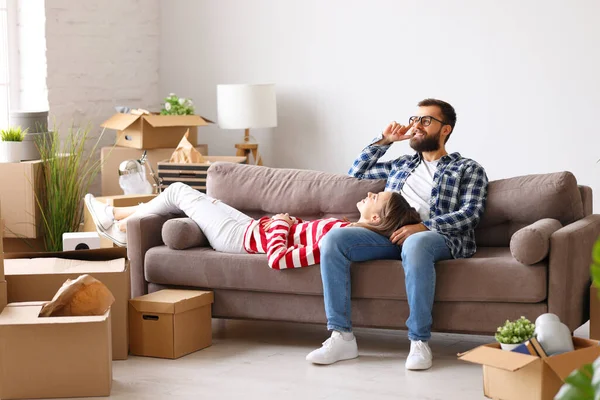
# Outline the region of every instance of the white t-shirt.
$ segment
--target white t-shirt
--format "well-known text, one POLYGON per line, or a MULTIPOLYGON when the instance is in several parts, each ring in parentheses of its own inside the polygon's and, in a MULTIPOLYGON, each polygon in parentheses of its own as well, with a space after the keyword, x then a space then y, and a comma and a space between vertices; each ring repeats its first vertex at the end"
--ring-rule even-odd
POLYGON ((431 194, 433 187, 433 178, 436 171, 439 160, 431 161, 422 160, 422 161, 415 169, 407 179, 400 192, 410 205, 417 210, 423 221, 430 219, 430 204, 431 194))

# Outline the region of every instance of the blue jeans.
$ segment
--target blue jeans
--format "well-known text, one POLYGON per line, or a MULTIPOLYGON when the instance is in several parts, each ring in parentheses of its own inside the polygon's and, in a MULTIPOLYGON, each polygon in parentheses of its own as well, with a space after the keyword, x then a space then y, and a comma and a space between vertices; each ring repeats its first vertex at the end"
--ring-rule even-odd
POLYGON ((419 232, 409 236, 401 247, 394 244, 387 238, 365 228, 347 227, 332 230, 324 236, 320 247, 321 255, 320 265, 324 292, 325 309, 328 322, 327 329, 348 332, 352 330, 351 315, 351 290, 350 267, 351 263, 380 259, 401 259, 405 274, 406 292, 411 315, 406 322, 409 340, 429 340, 431 336, 432 313, 435 291, 435 272, 434 265, 436 261, 453 258, 442 235, 431 231, 419 232))

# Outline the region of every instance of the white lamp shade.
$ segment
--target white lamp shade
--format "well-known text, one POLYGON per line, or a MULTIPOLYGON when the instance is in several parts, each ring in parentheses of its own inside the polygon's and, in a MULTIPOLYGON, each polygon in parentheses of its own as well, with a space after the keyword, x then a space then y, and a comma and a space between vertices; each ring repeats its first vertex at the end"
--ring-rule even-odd
POLYGON ((256 85, 244 84, 229 84, 225 85, 217 85, 218 124, 221 129, 237 129, 268 128, 277 126, 277 116, 275 84, 260 84, 256 85))

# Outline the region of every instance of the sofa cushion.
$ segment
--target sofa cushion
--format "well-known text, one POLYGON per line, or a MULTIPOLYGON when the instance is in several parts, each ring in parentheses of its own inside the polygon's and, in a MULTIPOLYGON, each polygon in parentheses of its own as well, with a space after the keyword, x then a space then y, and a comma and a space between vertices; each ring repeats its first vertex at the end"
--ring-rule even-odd
POLYGON ((555 219, 547 218, 538 221, 519 230, 513 234, 510 243, 510 249, 513 256, 520 262, 526 265, 531 265, 541 261, 547 257, 550 245, 550 236, 562 227, 561 223, 555 219))
POLYGON ((530 175, 489 182, 486 210, 475 232, 477 245, 483 247, 487 246, 508 247, 512 236, 516 231, 541 219, 548 218, 556 219, 564 226, 582 218, 584 214, 583 204, 580 190, 573 174, 569 172, 561 172, 548 174, 530 175))
MULTIPOLYGON (((279 271, 268 268, 266 255, 228 254, 217 252, 209 248, 194 248, 183 251, 171 250, 166 246, 152 247, 145 255, 145 277, 148 282, 169 285, 180 285, 212 289, 230 289, 312 295, 322 295, 322 286, 319 266, 314 266, 292 270, 279 271)), ((536 302, 545 300, 547 291, 547 264, 541 263, 531 266, 525 266, 517 261, 507 248, 480 248, 473 258, 440 261, 436 266, 437 275, 436 296, 437 301, 536 302)), ((380 260, 352 264, 352 295, 356 298, 389 299, 406 300, 404 274, 401 262, 393 260, 380 260)))
POLYGON ((332 217, 337 218, 347 217, 351 220, 358 220, 359 216, 356 204, 366 196, 367 192, 379 192, 385 189, 385 180, 362 180, 344 175, 305 170, 272 168, 230 163, 214 163, 207 172, 207 194, 220 200, 254 218, 285 212, 297 217, 307 220, 332 217))
POLYGON ((169 248, 177 250, 182 250, 194 247, 205 246, 209 245, 208 241, 199 226, 190 218, 175 218, 167 221, 162 228, 162 235, 163 241, 169 248))

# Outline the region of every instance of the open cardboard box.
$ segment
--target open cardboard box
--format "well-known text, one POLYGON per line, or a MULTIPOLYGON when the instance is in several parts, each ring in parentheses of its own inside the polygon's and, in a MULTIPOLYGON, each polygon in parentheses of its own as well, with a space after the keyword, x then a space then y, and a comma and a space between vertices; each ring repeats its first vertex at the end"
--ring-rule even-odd
POLYGON ((140 149, 153 149, 171 147, 176 147, 185 133, 189 130, 189 135, 188 139, 192 145, 197 146, 197 127, 215 123, 198 115, 141 115, 117 113, 100 126, 107 128, 117 130, 117 138, 116 145, 119 146, 140 149))
POLYGON ((43 303, 16 303, 6 306, 0 315, 0 398, 9 399, 75 397, 108 396, 112 387, 111 324, 110 310, 101 316, 71 317, 38 317, 43 303))
POLYGON ((8 302, 50 301, 59 289, 67 279, 74 279, 84 274, 89 274, 106 285, 116 299, 112 307, 112 343, 113 359, 118 360, 127 359, 129 349, 128 318, 128 301, 131 293, 130 282, 129 262, 126 257, 126 248, 109 248, 107 249, 85 250, 51 253, 6 253, 4 262, 6 278, 8 285, 8 302))
MULTIPOLYGON (((118 175, 119 165, 124 161, 134 159, 140 159, 144 150, 136 149, 125 147, 116 147, 103 147, 101 150, 101 160, 102 164, 101 169, 102 196, 124 195, 119 183, 119 173, 118 175)), ((165 159, 170 159, 176 149, 176 145, 172 147, 152 149, 147 149, 147 161, 154 171, 157 172, 157 163, 165 159)), ((194 147, 205 157, 208 153, 208 145, 204 144, 199 144, 194 147)), ((150 168, 146 167, 146 177, 150 183, 155 183, 150 175, 150 168)))
POLYGON ((484 394, 488 398, 510 400, 552 400, 570 373, 584 365, 592 362, 600 356, 600 347, 597 341, 574 337, 573 342, 575 347, 575 351, 546 357, 539 357, 510 351, 502 350, 498 343, 483 345, 459 355, 459 359, 470 362, 483 365, 484 394))

